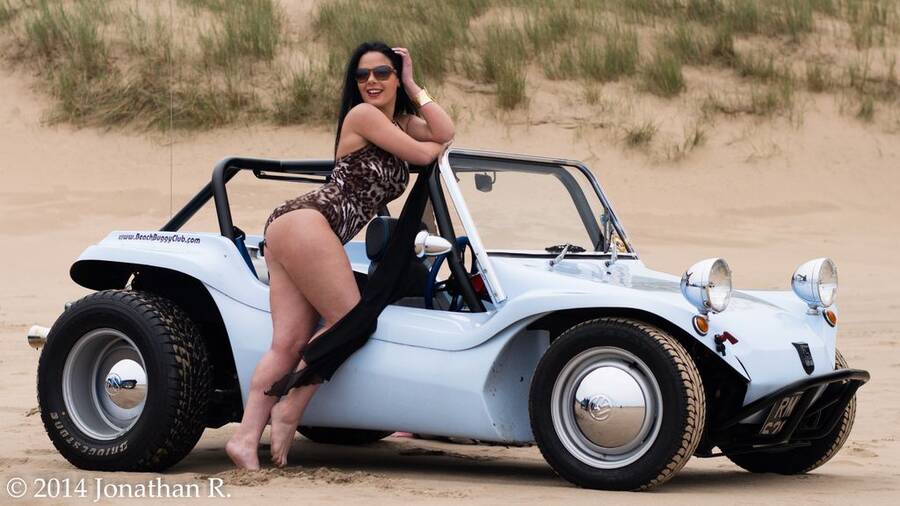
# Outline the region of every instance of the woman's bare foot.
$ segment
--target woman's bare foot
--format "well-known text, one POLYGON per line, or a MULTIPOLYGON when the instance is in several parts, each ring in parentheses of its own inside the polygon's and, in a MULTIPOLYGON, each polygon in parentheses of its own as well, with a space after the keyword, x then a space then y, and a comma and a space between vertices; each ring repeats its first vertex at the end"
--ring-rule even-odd
POLYGON ((299 420, 296 413, 291 409, 289 403, 281 401, 275 404, 271 412, 270 435, 271 444, 270 446, 271 460, 274 465, 278 467, 282 467, 286 466, 288 454, 295 436, 299 420))
POLYGON ((257 452, 257 444, 251 441, 242 441, 239 435, 235 434, 229 440, 226 444, 226 452, 231 459, 238 468, 252 470, 256 470, 260 469, 257 452))

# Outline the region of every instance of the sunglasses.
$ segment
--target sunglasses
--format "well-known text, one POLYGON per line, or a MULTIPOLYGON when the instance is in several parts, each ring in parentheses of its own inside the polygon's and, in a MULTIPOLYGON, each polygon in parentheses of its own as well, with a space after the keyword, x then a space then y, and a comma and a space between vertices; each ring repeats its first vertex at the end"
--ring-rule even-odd
POLYGON ((385 81, 389 79, 391 75, 396 72, 394 68, 388 65, 381 65, 371 69, 359 67, 354 72, 354 76, 358 83, 362 83, 366 82, 371 74, 379 81, 385 81))

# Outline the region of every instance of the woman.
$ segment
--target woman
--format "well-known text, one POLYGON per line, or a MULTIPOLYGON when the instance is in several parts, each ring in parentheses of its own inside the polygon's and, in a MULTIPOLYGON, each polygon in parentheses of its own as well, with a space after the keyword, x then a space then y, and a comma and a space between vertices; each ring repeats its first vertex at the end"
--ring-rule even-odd
POLYGON ((275 209, 268 219, 264 231, 270 286, 270 301, 273 329, 272 348, 262 357, 254 372, 241 424, 226 446, 227 452, 238 468, 259 469, 257 446, 271 411, 271 460, 278 467, 284 466, 296 430, 305 408, 319 386, 315 384, 295 388, 279 400, 263 393, 272 383, 295 368, 299 370, 306 365, 298 356, 304 346, 329 328, 359 302, 360 294, 343 245, 355 236, 376 213, 379 208, 402 194, 409 180, 408 163, 423 165, 431 163, 454 137, 454 125, 448 115, 414 82, 411 56, 406 48, 392 48, 381 42, 362 43, 353 53, 347 65, 335 144, 335 166, 331 180, 315 190, 288 201, 275 209), (320 317, 325 320, 325 326, 311 336, 320 317))

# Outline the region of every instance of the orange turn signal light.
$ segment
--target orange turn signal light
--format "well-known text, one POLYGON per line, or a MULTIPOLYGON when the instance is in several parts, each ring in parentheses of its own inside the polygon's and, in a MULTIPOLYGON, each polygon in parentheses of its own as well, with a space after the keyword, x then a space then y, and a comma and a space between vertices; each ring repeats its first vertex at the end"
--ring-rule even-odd
POLYGON ((709 324, 708 320, 705 316, 701 315, 697 315, 693 317, 692 321, 694 329, 701 335, 706 335, 709 330, 709 324))
POLYGON ((823 316, 827 322, 831 327, 835 327, 837 323, 837 318, 835 313, 831 310, 823 310, 823 316))

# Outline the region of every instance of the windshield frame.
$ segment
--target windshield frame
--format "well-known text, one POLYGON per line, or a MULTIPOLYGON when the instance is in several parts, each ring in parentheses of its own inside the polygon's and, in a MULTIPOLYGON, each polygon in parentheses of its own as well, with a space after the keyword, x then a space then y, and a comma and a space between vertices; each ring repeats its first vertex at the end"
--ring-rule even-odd
MULTIPOLYGON (((564 159, 470 149, 449 148, 440 159, 441 176, 449 188, 458 188, 455 172, 501 172, 498 168, 507 168, 511 171, 527 172, 551 175, 559 180, 569 193, 591 240, 593 248, 597 241, 597 234, 603 232, 597 216, 594 216, 582 187, 567 168, 576 170, 588 181, 604 210, 609 216, 611 226, 621 240, 626 252, 618 251, 619 256, 638 259, 638 255, 604 191, 590 169, 580 161, 564 159), (452 179, 452 186, 448 179, 452 179)), ((475 224, 460 192, 456 195, 450 194, 467 234, 471 234, 475 224), (463 218, 462 208, 467 217, 463 218)), ((484 251, 496 255, 509 256, 554 257, 558 254, 535 250, 492 249, 484 251)), ((571 252, 566 255, 593 258, 609 258, 609 251, 588 250, 577 253, 571 252)))

